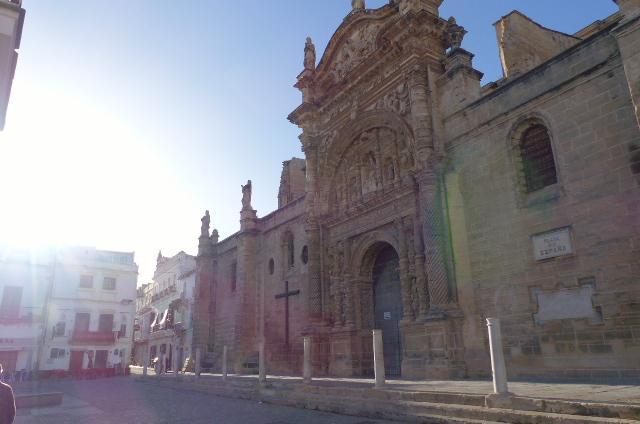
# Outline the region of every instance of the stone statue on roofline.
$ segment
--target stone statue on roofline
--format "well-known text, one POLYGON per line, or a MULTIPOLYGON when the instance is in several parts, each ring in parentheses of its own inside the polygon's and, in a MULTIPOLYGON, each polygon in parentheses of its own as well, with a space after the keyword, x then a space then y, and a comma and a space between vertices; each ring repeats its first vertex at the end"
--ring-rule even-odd
POLYGON ((209 237, 210 219, 210 214, 208 210, 207 209, 205 214, 201 219, 202 224, 201 227, 201 237, 209 237))
POLYGON ((450 48, 453 50, 460 48, 464 38, 467 32, 463 27, 457 24, 455 17, 450 17, 448 21, 447 32, 447 42, 450 48))
POLYGON ((366 6, 365 4, 365 0, 352 0, 352 10, 354 11, 358 11, 365 10, 366 6))
POLYGON ((304 52, 304 69, 312 71, 316 69, 316 50, 311 38, 307 36, 304 52))
POLYGON ((251 202, 252 192, 252 181, 248 180, 247 184, 241 186, 242 188, 242 210, 252 210, 251 202))

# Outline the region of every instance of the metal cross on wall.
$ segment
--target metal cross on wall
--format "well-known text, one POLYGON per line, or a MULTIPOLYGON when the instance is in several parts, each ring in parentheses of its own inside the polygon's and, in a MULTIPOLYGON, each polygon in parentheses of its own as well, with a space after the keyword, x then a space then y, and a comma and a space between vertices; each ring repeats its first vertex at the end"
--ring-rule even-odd
POLYGON ((285 280, 285 292, 280 294, 275 295, 275 299, 280 299, 285 298, 285 342, 286 346, 289 346, 289 314, 290 316, 289 307, 289 297, 301 294, 300 293, 300 290, 296 290, 290 291, 289 288, 289 282, 285 280))

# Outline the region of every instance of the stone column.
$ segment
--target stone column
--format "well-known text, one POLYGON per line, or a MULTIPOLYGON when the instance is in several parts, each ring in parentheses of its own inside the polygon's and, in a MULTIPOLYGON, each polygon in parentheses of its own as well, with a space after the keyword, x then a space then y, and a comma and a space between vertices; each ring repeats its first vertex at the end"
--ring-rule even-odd
POLYGON ((413 220, 414 246, 415 257, 414 261, 415 265, 416 284, 418 301, 418 315, 420 319, 426 318, 429 310, 429 299, 426 275, 425 266, 424 246, 423 239, 420 208, 419 193, 418 187, 416 182, 415 196, 416 194, 416 213, 413 220))
POLYGON ((411 281, 408 270, 409 264, 406 241, 406 236, 402 220, 399 220, 395 223, 399 238, 399 269, 401 282, 403 309, 403 319, 409 321, 414 320, 413 309, 411 303, 411 281))
POLYGON ((373 345, 374 361, 375 383, 375 388, 381 388, 385 386, 385 369, 383 347, 382 330, 373 330, 373 345))
POLYGON ((148 371, 149 353, 148 354, 149 349, 148 346, 146 346, 143 354, 144 355, 143 360, 143 376, 147 377, 146 376, 148 375, 148 371))
POLYGON ((165 354, 161 352, 160 357, 160 363, 158 376, 166 372, 165 354))
POLYGON ((356 283, 353 278, 349 275, 345 273, 343 286, 345 295, 345 321, 346 326, 350 328, 354 328, 356 323, 355 316, 355 290, 354 286, 356 283))
POLYGON ((303 373, 303 377, 304 383, 309 384, 312 379, 312 374, 311 351, 311 337, 307 336, 304 339, 304 346, 303 373))
POLYGON ((498 395, 504 395, 508 394, 507 376, 502 343, 500 321, 499 319, 491 318, 487 318, 487 324, 489 333, 489 337, 493 377, 494 393, 498 395))
MULTIPOLYGON (((442 306, 448 304, 450 300, 450 291, 446 266, 445 243, 445 222, 443 218, 443 207, 440 197, 440 161, 436 156, 431 112, 429 99, 428 70, 426 64, 416 64, 410 74, 409 82, 412 110, 412 118, 418 153, 417 158, 421 170, 416 173, 418 218, 421 225, 422 239, 424 250, 424 263, 428 286, 429 317, 436 318, 442 316, 442 306)), ((426 318, 424 309, 426 305, 424 299, 420 299, 420 314, 422 319, 426 318)), ((417 278, 424 278, 418 271, 419 266, 418 261, 422 258, 417 258, 416 263, 417 278)), ((419 295, 423 289, 419 286, 419 295)))
POLYGON ((194 368, 195 376, 199 377, 201 373, 201 349, 198 347, 195 352, 195 364, 194 368))
POLYGON ((174 342, 172 349, 173 353, 172 354, 172 365, 174 376, 176 379, 179 375, 179 369, 180 367, 178 353, 178 348, 176 344, 174 342))
POLYGON ((222 377, 223 381, 227 379, 228 369, 227 370, 228 364, 228 360, 227 356, 228 354, 228 350, 227 345, 223 346, 222 367, 222 377))
POLYGON ((308 132, 304 132, 300 137, 305 155, 306 161, 306 174, 307 210, 308 220, 306 229, 308 240, 309 263, 308 267, 309 271, 308 309, 309 317, 313 320, 318 320, 322 318, 322 297, 321 274, 321 256, 320 227, 316 216, 319 212, 316 204, 317 188, 317 170, 318 162, 317 141, 308 132))
POLYGON ((259 382, 262 382, 260 383, 266 382, 266 367, 265 348, 265 344, 262 340, 259 344, 259 382))
POLYGON ((429 316, 434 317, 442 316, 443 307, 451 302, 451 295, 446 264, 446 229, 441 198, 439 171, 431 167, 424 170, 418 174, 419 196, 422 214, 422 229, 425 252, 425 269, 428 280, 429 308, 429 316))

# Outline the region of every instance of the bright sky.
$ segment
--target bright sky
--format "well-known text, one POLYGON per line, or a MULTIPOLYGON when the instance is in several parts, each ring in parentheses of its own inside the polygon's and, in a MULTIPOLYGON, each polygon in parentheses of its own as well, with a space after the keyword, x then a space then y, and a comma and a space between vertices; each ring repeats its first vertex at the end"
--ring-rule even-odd
MULTIPOLYGON (((320 56, 335 29, 350 10, 350 0, 198 0, 194 1, 156 0, 24 0, 27 16, 5 132, 0 133, 0 184, 3 202, 0 211, 0 241, 21 245, 40 244, 90 245, 103 249, 135 251, 141 274, 139 283, 150 281, 158 249, 169 255, 184 250, 193 254, 197 249, 200 221, 205 209, 211 209, 213 225, 226 237, 239 229, 240 184, 253 179, 253 205, 261 217, 276 208, 281 162, 301 153, 297 136, 300 131, 285 119, 300 102, 300 93, 292 87, 301 69, 305 37, 313 37, 320 56)), ((454 15, 469 32, 463 46, 476 54, 475 67, 485 73, 485 83, 501 77, 493 22, 516 8, 548 27, 571 33, 616 11, 612 0, 446 0, 441 10, 444 17, 454 15)), ((388 0, 366 1, 369 8, 384 5, 388 0)))

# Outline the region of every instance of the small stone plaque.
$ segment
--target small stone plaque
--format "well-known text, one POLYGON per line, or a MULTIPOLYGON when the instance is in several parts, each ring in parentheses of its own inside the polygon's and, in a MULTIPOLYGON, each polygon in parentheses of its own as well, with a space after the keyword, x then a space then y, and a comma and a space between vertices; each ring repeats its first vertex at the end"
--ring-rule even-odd
POLYGON ((570 255, 574 253, 571 235, 571 228, 568 227, 563 228, 544 233, 539 234, 532 236, 534 249, 534 253, 536 261, 541 261, 552 258, 570 255))

